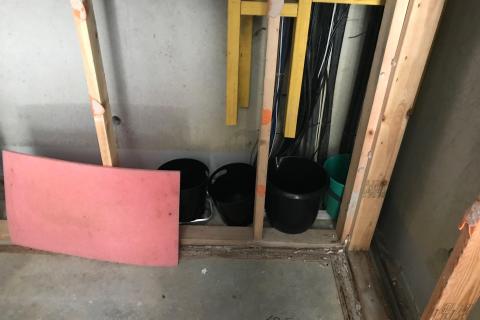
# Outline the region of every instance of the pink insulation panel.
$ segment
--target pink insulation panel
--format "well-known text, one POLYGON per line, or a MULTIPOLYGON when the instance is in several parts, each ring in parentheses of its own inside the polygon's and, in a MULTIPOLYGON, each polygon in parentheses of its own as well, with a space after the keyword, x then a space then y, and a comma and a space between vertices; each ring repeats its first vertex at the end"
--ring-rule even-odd
POLYGON ((178 264, 179 241, 179 206, 180 172, 115 168, 70 162, 4 151, 3 156, 4 177, 8 226, 12 243, 23 246, 42 250, 113 262, 141 265, 158 266, 174 266, 178 264))

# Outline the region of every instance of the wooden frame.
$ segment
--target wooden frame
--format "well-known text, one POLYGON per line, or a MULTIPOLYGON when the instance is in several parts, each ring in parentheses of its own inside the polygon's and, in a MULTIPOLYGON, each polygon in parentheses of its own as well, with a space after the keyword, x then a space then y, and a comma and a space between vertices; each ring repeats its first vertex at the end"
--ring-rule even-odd
MULTIPOLYGON (((379 215, 383 199, 403 135, 419 85, 443 6, 444 0, 389 0, 386 4, 383 20, 370 77, 343 201, 337 228, 338 241, 349 240, 348 245, 349 250, 367 250, 379 215)), ((91 0, 73 0, 72 4, 74 11, 74 18, 80 43, 102 157, 104 165, 114 165, 118 162, 111 123, 107 91, 93 9, 91 0)), ((269 140, 278 43, 279 16, 269 17, 262 115, 258 154, 254 226, 241 231, 244 243, 265 243, 263 224, 269 140), (252 236, 245 235, 249 229, 252 236)), ((228 42, 234 42, 236 62, 240 57, 240 42, 245 43, 251 40, 251 27, 247 26, 241 42, 240 22, 243 2, 245 12, 252 12, 255 3, 262 3, 260 11, 263 15, 265 2, 253 1, 229 0, 229 15, 238 27, 237 31, 228 29, 233 35, 228 42)), ((329 0, 300 0, 300 3, 287 3, 279 13, 282 14, 295 7, 298 16, 310 17, 306 6, 312 2, 334 2, 329 0)), ((341 3, 370 4, 382 4, 381 0, 350 0, 341 3)), ((284 236, 296 244, 305 242, 301 236, 284 236)), ((305 23, 301 28, 297 23, 296 32, 303 33, 302 42, 305 38, 305 23)), ((206 228, 189 226, 190 234, 206 228)), ((314 234, 321 235, 323 231, 311 231, 307 238, 314 234)), ((295 54, 296 60, 304 60, 301 54, 295 54)), ((319 246, 326 244, 320 235, 319 246)), ((224 235, 225 240, 233 241, 229 235, 224 235)), ((246 57, 244 64, 248 66, 250 57, 246 57)), ((217 240, 223 240, 221 235, 217 240)))
MULTIPOLYGON (((181 245, 217 245, 341 249, 345 240, 349 250, 368 250, 403 136, 404 131, 413 106, 444 4, 445 0, 390 0, 386 3, 383 19, 365 98, 339 218, 336 230, 311 230, 299 235, 287 235, 270 228, 263 227, 269 140, 278 43, 279 16, 268 18, 266 62, 264 81, 264 92, 258 155, 254 226, 249 227, 199 226, 181 226, 181 245)), ((458 241, 421 319, 443 319, 446 313, 449 317, 464 319, 480 295, 480 231, 474 228, 480 219, 480 198, 466 213, 463 225, 467 224, 469 228, 462 228, 458 241)), ((91 103, 103 164, 110 166, 117 165, 118 161, 105 78, 91 0, 74 0, 72 3, 76 28, 79 39, 91 103)), ((227 55, 227 123, 232 124, 236 123, 238 101, 244 107, 248 105, 249 81, 242 78, 250 77, 252 21, 251 16, 268 14, 268 7, 265 2, 255 1, 229 0, 228 50, 227 55)), ((279 15, 299 18, 296 24, 292 67, 295 79, 290 81, 290 90, 296 90, 302 79, 297 76, 302 73, 311 2, 383 5, 383 0, 299 0, 299 3, 286 3, 279 15)), ((0 244, 10 244, 7 221, 0 221, 0 244)), ((294 135, 295 127, 291 122, 286 137, 294 135)), ((294 106, 297 95, 293 94, 290 103, 294 106)))
MULTIPOLYGON (((265 16, 268 12, 268 5, 267 1, 247 0, 228 0, 227 41, 227 64, 226 87, 226 125, 237 125, 238 106, 248 107, 249 97, 251 40, 252 36, 251 26, 252 22, 252 16, 265 16)), ((290 79, 285 130, 285 137, 295 138, 296 126, 300 96, 306 45, 307 45, 311 7, 312 3, 335 3, 365 5, 384 5, 384 0, 299 0, 286 2, 280 12, 280 16, 295 18, 295 26, 290 79)))

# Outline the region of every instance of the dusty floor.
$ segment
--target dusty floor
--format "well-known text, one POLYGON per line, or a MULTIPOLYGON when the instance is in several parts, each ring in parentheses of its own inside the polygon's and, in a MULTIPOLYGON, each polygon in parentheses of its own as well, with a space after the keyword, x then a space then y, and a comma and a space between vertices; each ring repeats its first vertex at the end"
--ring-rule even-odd
POLYGON ((127 266, 72 257, 31 252, 0 252, 0 319, 7 319, 205 319, 236 319, 301 320, 316 319, 331 320, 344 319, 331 263, 317 261, 269 259, 265 260, 211 257, 184 257, 177 268, 158 268, 127 266))

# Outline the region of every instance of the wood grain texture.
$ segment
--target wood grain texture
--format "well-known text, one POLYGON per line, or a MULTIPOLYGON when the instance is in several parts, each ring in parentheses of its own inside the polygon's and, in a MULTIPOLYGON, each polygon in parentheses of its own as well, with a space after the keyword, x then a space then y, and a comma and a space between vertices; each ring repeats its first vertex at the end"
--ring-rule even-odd
POLYGON ((84 69, 96 131, 103 165, 108 166, 118 166, 118 155, 115 137, 111 120, 112 116, 109 103, 107 88, 97 31, 93 5, 91 0, 72 0, 74 21, 80 45, 84 69), (79 14, 81 9, 84 14, 79 14))
POLYGON ((248 108, 249 104, 250 96, 251 63, 252 53, 253 22, 253 16, 241 16, 240 35, 240 42, 239 65, 239 89, 238 105, 244 108, 248 108))
MULTIPOLYGON (((480 229, 477 224, 476 228, 470 229, 467 227, 462 228, 455 246, 440 277, 422 316, 421 320, 441 320, 445 319, 458 320, 462 320, 467 319, 468 315, 480 296, 480 229)), ((470 209, 474 208, 480 215, 480 195, 470 209)))
POLYGON ((261 240, 263 228, 267 173, 269 152, 270 135, 271 127, 271 119, 273 104, 277 58, 280 17, 268 17, 266 57, 263 88, 263 100, 259 138, 257 158, 256 179, 255 201, 254 214, 254 240, 261 240))
POLYGON ((379 120, 367 128, 368 135, 373 136, 373 144, 367 155, 368 161, 357 206, 357 211, 353 225, 349 246, 349 250, 365 250, 369 248, 378 219, 385 195, 400 147, 408 120, 410 116, 437 28, 444 4, 444 0, 410 0, 407 14, 401 36, 401 43, 398 48, 395 57, 391 62, 395 69, 391 76, 389 89, 382 104, 379 120))
MULTIPOLYGON (((373 235, 396 159, 407 121, 412 111, 412 107, 417 93, 441 13, 444 1, 427 0, 422 2, 415 0, 397 0, 394 6, 385 48, 382 53, 379 39, 365 100, 352 158, 352 163, 347 180, 345 199, 340 210, 338 231, 342 241, 349 239, 349 250, 368 250, 373 235), (380 73, 374 74, 380 51, 382 58, 380 73)), ((389 0, 384 11, 393 9, 389 0)), ((385 31, 383 22, 381 32, 385 31)))
POLYGON ((237 125, 238 109, 238 87, 240 48, 240 0, 228 0, 227 25, 227 45, 226 88, 226 125, 237 125))
POLYGON ((354 147, 352 154, 351 161, 337 223, 337 232, 342 241, 345 241, 350 234, 366 167, 368 160, 368 155, 373 142, 373 138, 371 134, 367 134, 368 125, 373 126, 374 123, 379 120, 381 103, 385 97, 386 92, 390 75, 393 71, 393 67, 391 63, 395 56, 400 38, 400 36, 407 9, 408 1, 403 1, 389 0, 386 4, 384 10, 371 69, 364 99, 362 106, 362 111, 358 126, 354 147))
POLYGON ((288 90, 284 136, 288 138, 294 138, 296 134, 297 118, 298 114, 305 59, 312 3, 312 0, 299 0, 297 17, 295 21, 295 25, 293 39, 292 59, 291 60, 289 88, 288 90))

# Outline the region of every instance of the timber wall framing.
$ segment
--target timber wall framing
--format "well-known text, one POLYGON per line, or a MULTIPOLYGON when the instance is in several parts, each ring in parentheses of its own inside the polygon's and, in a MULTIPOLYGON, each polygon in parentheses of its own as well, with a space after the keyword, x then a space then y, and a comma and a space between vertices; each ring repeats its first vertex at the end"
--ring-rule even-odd
MULTIPOLYGON (((359 126, 344 198, 337 227, 338 241, 348 240, 350 250, 367 250, 376 224, 406 125, 419 85, 443 6, 444 0, 386 0, 385 10, 359 126)), ((118 160, 105 80, 93 9, 92 0, 72 0, 74 20, 77 29, 100 149, 104 165, 117 165, 118 160)), ((251 240, 262 241, 267 164, 271 106, 273 99, 273 84, 275 77, 279 16, 301 17, 304 10, 307 18, 311 9, 306 7, 313 2, 382 5, 383 0, 299 0, 299 2, 287 2, 276 17, 269 17, 269 38, 267 44, 264 92, 257 173, 255 220, 251 233, 251 240)), ((238 63, 234 71, 237 82, 232 92, 236 93, 234 110, 239 100, 242 107, 246 107, 249 82, 242 78, 238 82, 238 76, 250 67, 251 16, 268 14, 268 3, 263 1, 229 0, 228 16, 234 16, 233 20, 238 27, 238 31, 233 32, 236 53, 234 57, 238 63)), ((304 24, 296 26, 296 30, 303 33, 300 53, 308 34, 304 24)), ((304 56, 297 54, 294 63, 303 62, 304 56)), ((228 29, 228 47, 232 41, 232 30, 228 29)), ((292 237, 293 242, 303 243, 301 237, 292 237)), ((227 83, 230 68, 227 61, 227 83)), ((230 101, 227 96, 227 110, 230 101)), ((322 246, 321 236, 318 245, 322 246)))
MULTIPOLYGON (((340 239, 348 242, 348 250, 368 250, 378 219, 389 182, 408 120, 412 112, 414 103, 444 4, 444 0, 397 0, 394 6, 388 0, 385 15, 392 16, 384 51, 379 40, 369 82, 352 158, 352 162, 347 179, 346 192, 341 207, 337 229, 340 239), (383 58, 379 61, 378 54, 382 51, 383 58)), ((380 37, 384 36, 386 26, 382 23, 380 37)))

